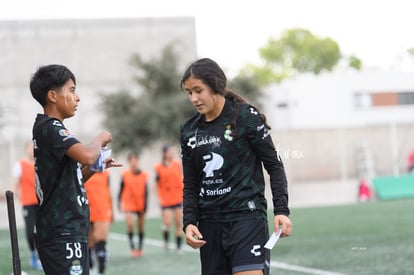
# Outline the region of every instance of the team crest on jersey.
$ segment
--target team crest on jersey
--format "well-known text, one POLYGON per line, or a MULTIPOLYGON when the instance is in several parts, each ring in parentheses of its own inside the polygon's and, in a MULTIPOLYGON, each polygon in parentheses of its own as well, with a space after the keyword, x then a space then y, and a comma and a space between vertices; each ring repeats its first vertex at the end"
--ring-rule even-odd
POLYGON ((60 131, 59 129, 59 135, 65 137, 67 137, 71 135, 72 134, 68 131, 70 130, 65 129, 61 129, 60 131))
POLYGON ((72 265, 69 270, 70 274, 71 275, 82 275, 83 271, 83 269, 81 265, 80 266, 80 261, 78 260, 76 260, 72 262, 72 265))
POLYGON ((59 129, 59 135, 65 138, 62 140, 65 141, 73 137, 69 130, 65 129, 61 129, 60 131, 59 129))
POLYGON ((231 127, 231 125, 227 125, 226 128, 225 133, 224 131, 224 136, 225 140, 230 141, 234 140, 233 139, 231 127))

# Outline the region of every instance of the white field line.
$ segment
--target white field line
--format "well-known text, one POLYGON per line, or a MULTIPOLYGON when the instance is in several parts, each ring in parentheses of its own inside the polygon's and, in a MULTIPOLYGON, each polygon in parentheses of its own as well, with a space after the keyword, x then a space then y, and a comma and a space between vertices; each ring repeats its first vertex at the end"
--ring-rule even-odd
MULTIPOLYGON (((275 261, 271 261, 270 266, 281 269, 293 271, 300 272, 307 274, 324 275, 345 275, 342 273, 340 273, 323 270, 295 265, 292 265, 281 262, 275 261)), ((144 240, 145 244, 157 247, 164 247, 164 242, 160 240, 145 238, 144 240)), ((109 238, 113 240, 122 241, 127 241, 127 236, 123 234, 112 232, 109 233, 109 238)), ((185 245, 182 250, 186 252, 193 253, 198 253, 198 250, 193 249, 185 245)), ((174 244, 169 244, 172 245, 174 244)))
POLYGON ((281 262, 273 261, 271 261, 270 266, 273 267, 286 270, 295 271, 304 273, 308 274, 323 275, 345 275, 342 273, 340 273, 328 271, 312 268, 305 267, 296 265, 292 265, 281 262))

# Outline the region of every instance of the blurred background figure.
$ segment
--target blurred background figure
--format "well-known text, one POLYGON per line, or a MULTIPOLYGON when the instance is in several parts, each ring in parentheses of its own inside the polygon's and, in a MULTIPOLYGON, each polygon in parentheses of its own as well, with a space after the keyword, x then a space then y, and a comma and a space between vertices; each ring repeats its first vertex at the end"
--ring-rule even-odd
POLYGON ((182 240, 182 213, 183 191, 183 178, 181 165, 179 161, 175 159, 174 148, 169 145, 165 145, 162 150, 162 161, 155 166, 157 191, 162 213, 162 231, 166 249, 168 249, 170 225, 173 221, 175 226, 176 245, 177 251, 180 251, 182 240))
POLYGON ((139 154, 136 152, 130 152, 127 157, 129 165, 129 168, 122 173, 122 177, 119 195, 119 207, 121 211, 125 212, 126 223, 127 227, 127 233, 130 245, 131 252, 131 256, 135 257, 139 257, 143 255, 143 246, 144 230, 145 214, 147 207, 147 202, 148 194, 147 185, 148 175, 139 168, 139 154), (133 236, 134 234, 134 217, 138 216, 137 228, 138 226, 138 249, 135 245, 133 236))
POLYGON ((366 180, 364 178, 362 181, 361 179, 359 186, 358 199, 361 203, 362 202, 368 201, 372 199, 372 194, 371 189, 368 184, 366 180))
POLYGON ((92 269, 94 265, 94 259, 97 259, 97 266, 98 274, 103 274, 105 273, 107 257, 107 249, 106 247, 108 234, 110 225, 113 220, 113 210, 110 189, 109 171, 105 170, 104 172, 96 172, 87 182, 85 186, 89 203, 90 211, 90 219, 91 225, 89 233, 88 242, 90 257, 90 268, 92 269))
POLYGON ((409 153, 407 161, 407 167, 408 173, 414 173, 414 149, 412 149, 409 153))
POLYGON ((20 199, 21 204, 23 208, 24 221, 25 221, 26 236, 31 253, 30 262, 30 266, 34 269, 42 271, 42 267, 37 254, 34 239, 34 225, 35 227, 38 211, 38 202, 35 190, 35 174, 34 165, 33 144, 31 140, 26 142, 25 147, 25 158, 23 158, 16 163, 13 170, 15 196, 20 199))

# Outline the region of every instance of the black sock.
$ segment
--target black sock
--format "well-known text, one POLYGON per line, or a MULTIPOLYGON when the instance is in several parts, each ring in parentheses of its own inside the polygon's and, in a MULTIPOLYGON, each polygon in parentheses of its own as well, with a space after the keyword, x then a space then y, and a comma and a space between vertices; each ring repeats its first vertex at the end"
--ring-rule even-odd
POLYGON ((91 248, 89 248, 89 266, 91 270, 93 267, 93 258, 91 257, 93 257, 92 253, 93 255, 93 249, 91 248))
POLYGON ((181 236, 176 236, 176 240, 177 250, 179 250, 181 248, 182 238, 181 236))
POLYGON ((106 254, 107 256, 106 247, 106 241, 99 241, 95 246, 95 252, 97 257, 98 265, 98 271, 103 274, 105 270, 106 264, 106 254))
POLYGON ((133 232, 128 232, 127 235, 128 233, 128 237, 130 245, 131 250, 135 249, 134 241, 133 240, 133 232))
POLYGON ((143 242, 144 234, 143 232, 139 232, 138 237, 139 235, 139 250, 142 250, 143 246, 143 242))
POLYGON ((169 239, 169 230, 164 230, 163 232, 163 236, 165 243, 167 243, 168 245, 169 239))

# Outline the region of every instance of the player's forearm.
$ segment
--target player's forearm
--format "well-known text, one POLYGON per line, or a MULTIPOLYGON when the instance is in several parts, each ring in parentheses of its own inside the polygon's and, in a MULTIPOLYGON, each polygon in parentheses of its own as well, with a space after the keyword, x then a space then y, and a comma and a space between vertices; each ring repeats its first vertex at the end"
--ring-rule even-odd
POLYGON ((100 147, 96 144, 82 145, 84 144, 79 143, 72 145, 67 151, 67 155, 72 159, 78 162, 84 167, 92 165, 95 162, 99 155, 100 151, 100 147))
POLYGON ((96 139, 91 143, 87 145, 85 145, 85 154, 87 155, 88 161, 85 165, 85 166, 89 166, 93 164, 97 159, 99 156, 102 145, 99 139, 98 138, 94 138, 96 139))
POLYGON ((183 205, 183 229, 185 233, 185 228, 190 224, 196 225, 198 220, 198 195, 196 190, 195 189, 195 184, 188 183, 184 183, 183 205))
POLYGON ((284 169, 283 164, 280 162, 279 166, 276 169, 270 176, 270 180, 273 200, 274 210, 274 214, 277 215, 282 214, 288 216, 290 213, 288 206, 288 197, 287 180, 284 169))
POLYGON ((97 159, 100 153, 101 148, 105 146, 107 143, 103 134, 100 134, 90 143, 86 145, 81 145, 83 146, 82 151, 79 157, 81 158, 79 161, 82 165, 87 166, 89 166, 93 164, 97 159))
POLYGON ((256 151, 262 161, 264 166, 270 177, 270 182, 273 200, 274 210, 274 214, 277 215, 282 214, 288 216, 290 212, 288 206, 288 198, 287 179, 283 163, 278 157, 278 155, 274 147, 272 142, 268 142, 261 145, 256 151))
POLYGON ((92 177, 95 172, 90 169, 90 166, 84 166, 84 168, 83 166, 81 170, 82 172, 82 177, 85 184, 91 177, 92 177))
POLYGON ((288 197, 287 180, 283 164, 281 161, 277 160, 268 171, 270 176, 270 182, 273 200, 274 210, 274 214, 277 215, 282 214, 288 216, 290 213, 288 206, 288 197))

